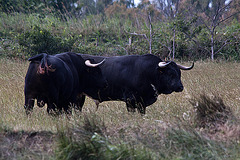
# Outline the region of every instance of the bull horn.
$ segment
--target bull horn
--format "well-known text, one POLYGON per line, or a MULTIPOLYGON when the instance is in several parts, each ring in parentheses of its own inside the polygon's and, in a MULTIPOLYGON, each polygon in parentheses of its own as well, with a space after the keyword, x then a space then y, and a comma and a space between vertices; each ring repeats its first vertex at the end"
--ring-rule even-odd
POLYGON ((165 63, 167 62, 159 62, 158 66, 161 68, 165 68, 167 65, 171 63, 171 61, 169 62, 165 63))
POLYGON ((188 67, 177 64, 177 66, 180 68, 178 69, 185 70, 190 70, 194 67, 194 63, 193 61, 192 66, 188 67))
POLYGON ((86 60, 85 63, 86 66, 91 67, 96 67, 102 64, 105 60, 104 58, 104 60, 98 63, 94 64, 89 61, 91 60, 86 60))

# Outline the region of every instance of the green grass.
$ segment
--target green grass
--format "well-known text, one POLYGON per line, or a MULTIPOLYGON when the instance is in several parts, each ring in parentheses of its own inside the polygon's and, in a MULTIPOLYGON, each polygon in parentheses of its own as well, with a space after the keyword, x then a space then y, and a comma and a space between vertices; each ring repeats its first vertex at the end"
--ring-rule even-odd
POLYGON ((64 115, 57 117, 52 117, 47 114, 46 110, 46 106, 42 108, 35 107, 31 116, 27 118, 24 108, 24 79, 29 63, 25 61, 4 59, 0 59, 0 159, 70 159, 79 158, 84 155, 88 158, 97 159, 196 159, 231 159, 235 160, 240 158, 240 128, 239 124, 240 114, 240 85, 239 81, 240 77, 240 64, 223 62, 219 63, 205 62, 196 62, 195 68, 190 71, 182 71, 182 81, 185 88, 183 92, 166 95, 160 95, 157 102, 147 108, 146 115, 142 116, 137 113, 128 113, 124 103, 122 102, 107 102, 101 103, 97 111, 94 103, 91 99, 87 99, 83 109, 82 113, 73 112, 71 117, 64 115), (235 121, 228 121, 221 125, 215 127, 214 133, 212 128, 201 128, 196 125, 196 109, 190 102, 192 98, 199 97, 203 93, 208 97, 219 96, 223 100, 224 104, 230 108, 235 117, 235 121))

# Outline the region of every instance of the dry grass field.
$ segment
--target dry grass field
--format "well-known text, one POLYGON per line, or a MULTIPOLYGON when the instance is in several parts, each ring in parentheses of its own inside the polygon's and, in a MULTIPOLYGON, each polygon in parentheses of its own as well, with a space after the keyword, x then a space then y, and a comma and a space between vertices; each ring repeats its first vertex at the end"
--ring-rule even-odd
MULTIPOLYGON (((126 142, 135 148, 140 148, 146 151, 145 153, 153 153, 149 159, 202 159, 206 158, 213 159, 240 159, 240 128, 239 124, 240 114, 240 63, 231 62, 195 62, 195 68, 189 71, 182 71, 182 81, 185 88, 183 92, 166 95, 160 95, 157 102, 147 108, 146 115, 142 116, 137 113, 128 113, 123 102, 107 102, 101 103, 97 112, 94 102, 88 98, 81 113, 75 113, 71 116, 62 115, 58 117, 52 117, 47 114, 46 107, 41 108, 35 107, 32 115, 27 118, 24 108, 24 80, 28 66, 28 62, 22 61, 4 59, 0 59, 0 159, 64 159, 64 156, 55 156, 63 153, 59 144, 59 132, 64 133, 72 136, 75 135, 74 141, 81 135, 80 131, 84 129, 88 131, 93 128, 94 132, 100 133, 111 142, 111 145, 126 142), (230 108, 233 114, 228 118, 226 122, 221 124, 215 123, 218 126, 200 127, 196 120, 198 101, 201 94, 214 100, 214 96, 222 98, 224 104, 230 108), (194 100, 194 104, 190 103, 194 100), (206 148, 205 143, 208 144, 206 148), (101 132, 96 131, 101 130, 101 132)), ((129 159, 141 159, 133 157, 129 159)), ((190 65, 190 63, 185 63, 185 65, 190 65)), ((220 103, 216 100, 216 104, 220 103)))

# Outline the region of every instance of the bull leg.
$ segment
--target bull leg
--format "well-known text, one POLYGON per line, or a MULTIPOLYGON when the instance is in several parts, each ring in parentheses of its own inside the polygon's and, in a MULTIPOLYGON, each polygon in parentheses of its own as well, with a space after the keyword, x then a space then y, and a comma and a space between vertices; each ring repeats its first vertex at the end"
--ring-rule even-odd
POLYGON ((25 103, 24 107, 27 115, 28 115, 32 112, 34 105, 34 98, 32 98, 25 96, 25 103))
POLYGON ((128 112, 135 112, 135 108, 137 108, 138 112, 143 115, 145 114, 146 108, 142 103, 137 103, 136 105, 136 103, 133 99, 133 101, 129 103, 128 101, 126 104, 128 112))
POLYGON ((53 115, 58 115, 61 111, 62 109, 59 105, 59 93, 58 89, 54 88, 52 88, 52 89, 48 96, 47 101, 47 110, 48 114, 53 115))
POLYGON ((56 112, 56 105, 53 103, 47 103, 47 113, 51 115, 54 115, 56 112))
POLYGON ((140 114, 144 115, 145 114, 146 108, 143 104, 139 102, 137 105, 137 109, 140 114))
POLYGON ((128 98, 126 102, 127 110, 129 112, 135 112, 135 107, 136 109, 135 104, 135 100, 133 99, 128 98))
POLYGON ((137 110, 140 114, 144 115, 146 110, 146 106, 145 106, 142 98, 138 96, 134 95, 132 95, 132 98, 128 98, 126 103, 128 112, 135 112, 135 108, 137 108, 137 110))
POLYGON ((72 114, 72 109, 74 108, 75 110, 78 106, 77 102, 76 98, 77 100, 77 96, 78 95, 74 94, 68 99, 63 99, 59 100, 59 104, 58 107, 59 109, 64 111, 64 113, 68 114, 72 114))
POLYGON ((72 108, 75 108, 75 103, 73 102, 65 102, 61 103, 61 105, 62 107, 60 108, 63 108, 64 113, 68 114, 72 114, 72 108))
POLYGON ((98 100, 94 100, 94 101, 96 105, 96 112, 98 110, 100 102, 98 100))
POLYGON ((47 113, 51 115, 56 115, 57 109, 58 105, 57 107, 57 101, 55 99, 49 98, 48 97, 47 104, 47 113))
POLYGON ((136 105, 138 112, 142 115, 144 115, 146 111, 146 107, 143 99, 141 98, 143 97, 138 97, 137 101, 136 99, 137 104, 136 105))
POLYGON ((127 103, 127 111, 130 112, 135 112, 135 107, 134 109, 131 105, 130 107, 127 103))
POLYGON ((41 108, 45 105, 46 101, 46 98, 45 98, 41 96, 37 98, 37 105, 41 108))
POLYGON ((77 96, 76 105, 76 109, 81 112, 85 101, 86 96, 84 95, 79 95, 77 96))

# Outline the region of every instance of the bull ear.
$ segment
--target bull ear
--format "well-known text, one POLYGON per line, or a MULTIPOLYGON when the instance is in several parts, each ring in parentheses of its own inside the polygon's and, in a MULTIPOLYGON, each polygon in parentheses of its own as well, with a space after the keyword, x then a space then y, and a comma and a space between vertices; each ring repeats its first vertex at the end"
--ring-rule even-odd
POLYGON ((36 55, 28 59, 28 61, 41 61, 42 59, 43 58, 47 56, 47 54, 46 53, 43 53, 36 55))

